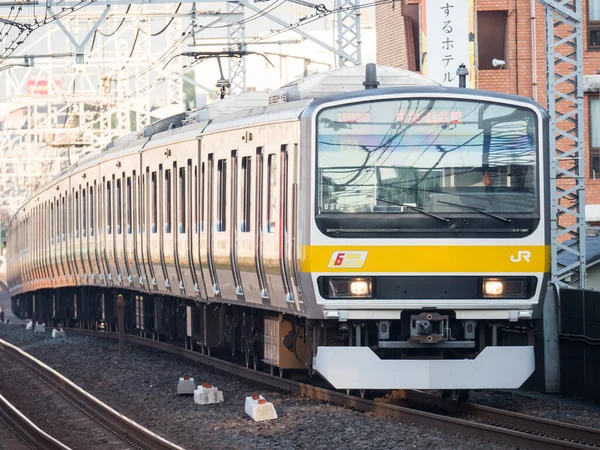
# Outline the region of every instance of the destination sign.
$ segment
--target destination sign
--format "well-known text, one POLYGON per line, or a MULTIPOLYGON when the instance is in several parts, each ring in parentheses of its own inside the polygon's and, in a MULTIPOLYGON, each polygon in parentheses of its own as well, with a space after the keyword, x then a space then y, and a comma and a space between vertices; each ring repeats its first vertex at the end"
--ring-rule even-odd
POLYGON ((461 111, 430 111, 424 114, 422 113, 400 112, 396 114, 396 122, 404 124, 415 124, 413 123, 438 125, 439 124, 462 124, 463 115, 461 111))

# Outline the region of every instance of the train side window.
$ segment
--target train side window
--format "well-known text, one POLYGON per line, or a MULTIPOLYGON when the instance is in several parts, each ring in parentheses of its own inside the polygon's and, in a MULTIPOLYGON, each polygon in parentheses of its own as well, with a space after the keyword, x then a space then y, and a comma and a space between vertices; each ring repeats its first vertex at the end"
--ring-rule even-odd
POLYGON ((90 237, 94 236, 95 217, 94 216, 95 212, 94 203, 94 197, 95 183, 94 185, 89 187, 89 209, 90 213, 89 234, 90 237))
POLYGON ((127 201, 126 199, 127 206, 126 204, 127 210, 127 234, 131 234, 132 232, 132 186, 131 177, 127 177, 126 184, 127 182, 127 201))
POLYGON ((267 232, 271 233, 275 231, 277 210, 277 198, 276 194, 277 190, 277 160, 275 154, 270 154, 268 157, 268 173, 267 196, 267 232))
POLYGON ((198 222, 199 200, 198 195, 199 191, 198 186, 199 181, 198 178, 198 167, 196 164, 194 167, 194 196, 192 204, 193 208, 193 219, 194 233, 197 234, 198 232, 198 222))
POLYGON ((172 211, 171 204, 171 199, 172 195, 171 191, 172 187, 171 170, 167 169, 165 172, 165 233, 171 233, 171 215, 172 211))
POLYGON ((80 214, 79 197, 79 193, 77 190, 75 193, 75 239, 79 238, 79 228, 80 214))
POLYGON ((222 232, 226 231, 226 198, 227 166, 227 162, 224 158, 218 161, 217 172, 218 170, 218 186, 217 195, 218 199, 217 210, 217 231, 222 232))
POLYGON ((151 222, 152 229, 152 233, 157 233, 157 205, 158 201, 157 188, 157 171, 152 172, 151 181, 152 208, 152 224, 151 222))
POLYGON ((251 230, 250 220, 251 202, 251 157, 243 157, 241 164, 243 174, 242 185, 242 219, 240 227, 242 232, 250 232, 251 230))
POLYGON ((54 242, 54 232, 53 234, 54 228, 54 210, 53 203, 51 203, 50 208, 50 243, 53 244, 54 242))
MULTIPOLYGON (((57 243, 61 241, 60 235, 61 235, 62 224, 61 222, 63 219, 62 215, 62 211, 60 207, 60 201, 58 198, 55 205, 57 217, 56 230, 55 229, 56 239, 56 243, 57 243)), ((59 197, 60 199, 60 194, 59 197)))
POLYGON ((179 210, 178 219, 178 223, 179 233, 185 233, 186 231, 185 227, 186 215, 186 187, 185 168, 180 166, 179 171, 179 204, 178 206, 179 210))
POLYGON ((203 162, 201 167, 200 192, 200 227, 202 232, 204 231, 205 213, 204 208, 205 210, 205 192, 206 188, 205 177, 205 163, 203 162))
POLYGON ((64 197, 63 195, 61 199, 62 205, 62 214, 63 218, 62 225, 62 239, 63 243, 66 239, 67 229, 67 212, 65 199, 66 195, 66 191, 64 197))
POLYGON ((86 237, 87 223, 87 210, 86 193, 87 189, 83 188, 81 197, 82 205, 82 237, 86 237))
POLYGON ((121 182, 120 178, 116 180, 116 230, 117 234, 121 234, 122 218, 122 197, 121 182))
POLYGON ((111 181, 107 181, 107 193, 106 200, 107 210, 106 208, 107 214, 106 212, 107 222, 106 228, 108 234, 111 234, 112 228, 112 196, 111 181))

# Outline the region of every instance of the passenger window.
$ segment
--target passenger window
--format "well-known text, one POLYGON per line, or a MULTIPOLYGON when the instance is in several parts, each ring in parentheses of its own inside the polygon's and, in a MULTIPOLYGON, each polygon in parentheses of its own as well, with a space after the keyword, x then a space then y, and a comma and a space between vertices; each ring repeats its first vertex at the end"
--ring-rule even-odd
POLYGON ((111 181, 107 181, 107 198, 106 196, 107 211, 106 218, 107 216, 107 224, 106 226, 108 235, 109 234, 111 234, 112 218, 112 196, 111 181))
POLYGON ((122 198, 121 183, 121 179, 116 179, 116 215, 117 213, 116 220, 116 228, 117 234, 121 234, 122 218, 122 198))
POLYGON ((54 242, 54 232, 53 234, 54 228, 54 209, 53 204, 52 202, 50 210, 51 212, 50 217, 51 215, 50 222, 50 243, 53 244, 54 242))
POLYGON ((171 205, 171 197, 172 199, 171 190, 171 170, 165 170, 165 233, 171 233, 171 212, 172 214, 171 205))
POLYGON ((152 234, 157 232, 157 199, 158 198, 157 191, 157 172, 152 172, 151 181, 152 208, 152 234))
POLYGON ((198 195, 199 191, 198 186, 198 166, 194 166, 194 193, 193 210, 194 232, 196 235, 198 232, 198 220, 199 200, 198 195))
POLYGON ((186 209, 186 189, 185 172, 185 168, 181 167, 179 170, 179 210, 178 221, 179 233, 185 233, 186 209))
POLYGON ((60 206, 60 200, 58 199, 57 198, 55 206, 57 217, 56 227, 55 231, 56 237, 56 243, 60 242, 60 236, 62 227, 61 224, 62 216, 62 212, 60 206))
POLYGON ((87 223, 87 210, 86 193, 86 189, 85 187, 82 191, 82 213, 83 211, 82 220, 82 237, 86 237, 87 223))
POLYGON ((65 198, 66 197, 66 193, 65 191, 65 196, 63 196, 61 200, 62 202, 63 217, 62 224, 62 240, 65 241, 67 232, 67 214, 65 198))
POLYGON ((94 186, 90 186, 89 191, 89 208, 90 212, 89 235, 91 238, 94 234, 95 219, 94 214, 95 210, 94 209, 94 196, 95 184, 94 186))
POLYGON ((79 238, 79 225, 80 215, 79 198, 79 194, 76 190, 75 195, 75 210, 76 208, 75 215, 75 238, 79 238))
POLYGON ((132 190, 131 177, 127 177, 127 182, 126 180, 127 186, 127 234, 131 234, 132 232, 132 190))
POLYGON ((204 231, 204 226, 205 218, 204 220, 205 198, 205 191, 206 187, 205 178, 205 163, 202 163, 201 169, 200 192, 201 199, 200 200, 200 225, 201 231, 204 231))
POLYGON ((218 185, 217 196, 218 200, 217 207, 217 231, 222 232, 226 231, 226 197, 227 165, 227 161, 224 159, 218 161, 217 172, 218 170, 218 185))
POLYGON ((276 178, 277 172, 277 162, 275 153, 268 156, 268 173, 267 196, 267 232, 274 232, 276 226, 277 204, 277 195, 276 197, 277 182, 276 178))
POLYGON ((251 200, 251 157, 243 157, 241 163, 243 176, 242 177, 242 220, 240 226, 242 232, 251 232, 250 222, 251 200))

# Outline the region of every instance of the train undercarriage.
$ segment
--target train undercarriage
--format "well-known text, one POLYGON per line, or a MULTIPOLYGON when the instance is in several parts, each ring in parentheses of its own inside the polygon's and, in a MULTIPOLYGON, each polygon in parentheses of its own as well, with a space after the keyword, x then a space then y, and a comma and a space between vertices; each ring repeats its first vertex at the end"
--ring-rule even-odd
MULTIPOLYGON (((123 295, 125 332, 147 338, 168 342, 192 350, 224 358, 281 376, 291 376, 292 372, 313 375, 319 348, 333 351, 334 355, 344 354, 343 348, 349 350, 372 350, 381 361, 395 362, 408 360, 415 362, 475 359, 486 347, 506 347, 533 348, 536 332, 533 320, 519 321, 496 321, 456 320, 452 311, 404 311, 400 320, 351 320, 344 322, 336 320, 308 320, 302 317, 231 304, 197 302, 189 299, 141 293, 127 290, 85 287, 79 288, 46 289, 13 297, 13 311, 18 317, 52 325, 108 331, 118 331, 118 297, 123 295)), ((464 399, 466 390, 460 390, 459 398, 464 399)), ((449 395, 451 389, 443 389, 443 395, 449 395)))

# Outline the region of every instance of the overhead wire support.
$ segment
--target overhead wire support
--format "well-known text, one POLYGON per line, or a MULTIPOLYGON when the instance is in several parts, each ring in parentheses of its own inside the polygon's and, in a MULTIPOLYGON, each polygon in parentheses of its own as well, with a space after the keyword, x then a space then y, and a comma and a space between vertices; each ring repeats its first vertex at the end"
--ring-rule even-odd
MULTIPOLYGON (((246 59, 242 54, 241 58, 228 58, 228 77, 230 85, 231 93, 238 94, 246 91, 246 59)), ((246 48, 245 31, 245 23, 242 21, 232 23, 227 28, 227 42, 229 50, 236 48, 241 52, 245 52, 246 48)), ((236 13, 244 15, 244 5, 240 3, 226 2, 226 13, 236 13)))
POLYGON ((339 67, 346 67, 354 65, 360 65, 362 60, 361 49, 360 18, 360 0, 336 0, 337 36, 338 61, 339 67), (343 55, 351 56, 349 58, 343 55))
POLYGON ((583 9, 581 0, 538 0, 545 6, 546 26, 546 53, 548 73, 547 84, 547 107, 550 117, 550 129, 554 134, 554 139, 550 139, 551 173, 551 233, 552 245, 551 270, 552 280, 560 286, 584 289, 586 285, 586 241, 585 195, 584 105, 583 80, 583 35, 582 31, 583 9))

